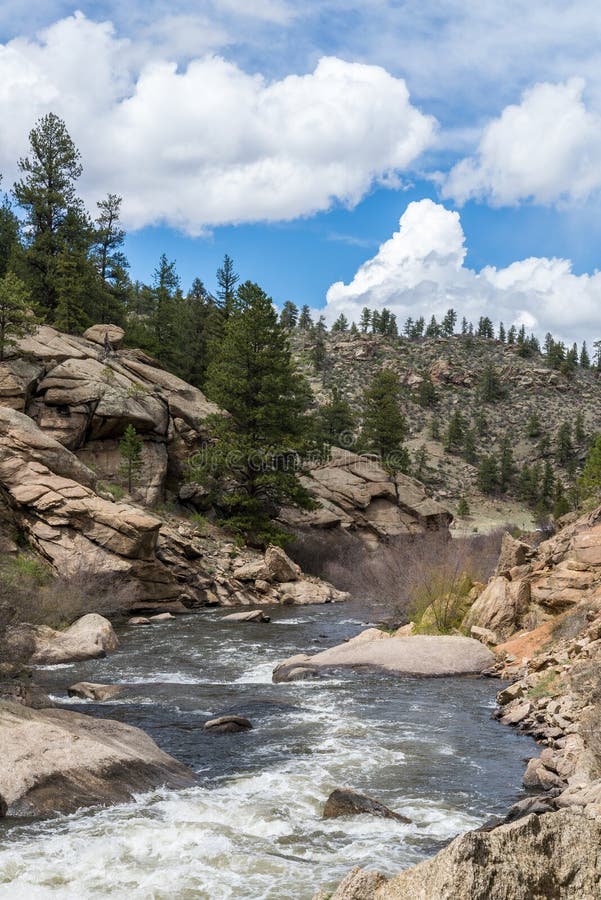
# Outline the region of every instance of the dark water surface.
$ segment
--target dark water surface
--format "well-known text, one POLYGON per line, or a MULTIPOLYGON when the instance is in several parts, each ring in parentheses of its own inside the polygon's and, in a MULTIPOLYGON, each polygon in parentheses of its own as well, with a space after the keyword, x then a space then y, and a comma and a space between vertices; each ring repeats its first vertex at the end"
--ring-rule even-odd
POLYGON ((227 610, 211 610, 148 627, 122 629, 120 650, 103 660, 47 668, 39 673, 54 699, 75 710, 115 718, 144 728, 164 749, 199 773, 199 786, 183 791, 159 791, 117 808, 84 812, 46 822, 7 828, 0 832, 0 896, 14 898, 78 898, 95 897, 305 900, 319 887, 333 887, 354 864, 395 872, 435 852, 450 837, 504 811, 519 797, 524 756, 533 755, 533 742, 490 719, 498 683, 484 678, 411 679, 372 673, 342 673, 323 680, 273 685, 270 677, 275 663, 294 653, 322 649, 357 633, 364 624, 347 604, 274 609, 271 624, 220 623, 227 610), (327 795, 338 785, 364 791, 412 819, 412 825, 364 817, 323 821, 320 814, 327 795), (65 700, 66 687, 80 679, 103 683, 124 682, 131 686, 115 700, 102 704, 65 700), (204 721, 227 711, 249 716, 254 730, 236 735, 212 735, 201 730, 204 721))

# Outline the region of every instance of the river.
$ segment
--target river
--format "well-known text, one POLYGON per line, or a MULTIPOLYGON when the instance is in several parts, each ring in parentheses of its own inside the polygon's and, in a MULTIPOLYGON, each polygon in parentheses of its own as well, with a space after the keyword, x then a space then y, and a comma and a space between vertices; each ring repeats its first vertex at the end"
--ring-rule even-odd
POLYGON ((199 786, 181 791, 156 791, 128 804, 25 824, 6 820, 0 831, 0 896, 11 900, 43 898, 209 898, 213 900, 309 900, 318 887, 332 888, 355 864, 393 873, 433 854, 454 835, 503 813, 520 795, 525 756, 533 755, 534 742, 491 720, 497 681, 471 678, 417 679, 349 672, 321 680, 273 685, 270 674, 276 662, 294 653, 322 649, 355 634, 366 624, 349 604, 271 609, 271 624, 221 623, 228 610, 209 610, 153 626, 121 628, 121 649, 102 660, 45 668, 38 674, 55 700, 71 709, 114 718, 145 728, 164 749, 199 773, 199 786), (410 825, 365 816, 323 821, 323 803, 334 787, 350 787, 369 794, 412 820, 410 825), (130 687, 115 700, 102 704, 66 699, 66 686, 81 680, 128 683, 130 687), (231 736, 205 733, 201 726, 210 717, 232 711, 250 717, 255 729, 231 736))

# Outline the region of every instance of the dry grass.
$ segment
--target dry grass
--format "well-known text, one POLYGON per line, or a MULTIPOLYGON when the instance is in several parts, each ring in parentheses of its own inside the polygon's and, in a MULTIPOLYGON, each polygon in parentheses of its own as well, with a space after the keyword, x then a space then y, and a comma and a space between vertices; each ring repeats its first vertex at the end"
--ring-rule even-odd
POLYGON ((341 589, 346 590, 392 624, 402 623, 409 616, 421 616, 427 607, 431 607, 435 630, 448 630, 455 625, 473 582, 486 582, 494 570, 499 554, 502 532, 451 539, 446 532, 427 532, 422 535, 397 537, 382 545, 374 552, 368 550, 360 539, 345 533, 304 531, 287 550, 304 570, 327 579, 341 589))

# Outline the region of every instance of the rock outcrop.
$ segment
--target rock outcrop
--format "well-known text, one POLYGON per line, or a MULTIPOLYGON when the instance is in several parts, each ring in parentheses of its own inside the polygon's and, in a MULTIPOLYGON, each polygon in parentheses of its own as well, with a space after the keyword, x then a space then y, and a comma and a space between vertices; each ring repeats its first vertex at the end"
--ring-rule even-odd
POLYGON ((275 682, 289 681, 318 676, 322 673, 336 668, 366 668, 382 670, 396 675, 435 676, 478 674, 490 667, 496 658, 480 641, 460 636, 442 636, 416 635, 408 637, 390 637, 386 639, 354 640, 310 656, 300 654, 283 661, 274 669, 273 678, 275 682))
POLYGON ((440 504, 427 495, 423 485, 414 479, 400 473, 393 476, 387 473, 375 456, 361 455, 333 447, 330 459, 309 465, 307 473, 301 478, 303 484, 320 505, 316 511, 283 510, 281 517, 287 524, 298 527, 329 528, 340 526, 353 530, 369 544, 376 544, 380 539, 401 534, 416 534, 448 527, 453 516, 440 504))
POLYGON ((330 900, 452 900, 593 900, 599 897, 601 881, 601 821, 589 819, 566 810, 559 813, 538 816, 532 815, 490 831, 474 831, 457 838, 434 857, 388 880, 381 876, 358 869, 353 871, 331 896, 330 900))
POLYGON ((119 642, 110 622, 102 616, 91 613, 80 618, 64 631, 58 631, 46 626, 31 627, 34 651, 30 663, 34 665, 48 665, 102 658, 108 653, 117 649, 119 642))
POLYGON ((0 702, 0 742, 3 764, 0 770, 0 794, 5 800, 8 814, 16 816, 37 816, 60 812, 69 813, 86 806, 111 804, 128 800, 138 793, 161 786, 181 788, 193 785, 197 781, 191 771, 158 748, 152 739, 138 729, 109 719, 99 719, 59 709, 33 710, 18 704, 0 702))

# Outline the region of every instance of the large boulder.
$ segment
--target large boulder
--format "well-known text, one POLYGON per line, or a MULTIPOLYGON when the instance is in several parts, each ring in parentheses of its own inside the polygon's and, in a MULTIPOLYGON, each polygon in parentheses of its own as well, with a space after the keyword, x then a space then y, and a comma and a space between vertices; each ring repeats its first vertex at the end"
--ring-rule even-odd
POLYGON ((140 793, 161 786, 180 788, 192 786, 197 781, 192 772, 160 749, 151 738, 139 729, 108 719, 98 719, 60 709, 33 710, 17 704, 0 702, 0 796, 4 798, 8 814, 16 816, 41 816, 53 813, 71 813, 84 806, 125 802, 140 793))
POLYGON ((111 685, 100 684, 89 682, 79 682, 70 686, 67 690, 68 696, 92 700, 97 702, 101 702, 112 699, 120 694, 124 690, 124 685, 113 684, 111 685))
POLYGON ((33 665, 50 665, 105 657, 107 653, 116 650, 119 644, 117 637, 109 621, 98 614, 86 614, 64 631, 55 630, 46 626, 38 626, 31 629, 34 643, 34 651, 30 661, 33 665))
POLYGON ((267 549, 265 553, 265 566, 270 578, 277 582, 289 582, 296 581, 299 577, 301 573, 300 567, 291 560, 283 550, 279 547, 271 545, 267 549))
POLYGON ((385 671, 397 675, 436 676, 478 674, 489 668, 493 664, 495 657, 483 644, 476 640, 460 636, 440 636, 417 635, 408 637, 391 637, 385 640, 380 639, 347 642, 311 656, 298 655, 282 662, 274 669, 273 680, 277 682, 300 679, 300 672, 305 671, 308 678, 336 668, 366 668, 385 671))
POLYGON ((375 878, 369 881, 361 869, 354 870, 331 896, 330 900, 450 900, 594 900, 600 897, 601 875, 601 820, 589 818, 568 809, 538 816, 531 815, 489 831, 473 831, 459 837, 435 856, 388 880, 375 878))
POLYGON ((493 633, 498 640, 504 641, 517 630, 528 609, 530 600, 530 584, 526 580, 510 581, 501 575, 492 578, 484 590, 475 601, 464 618, 462 627, 469 631, 475 626, 481 629, 486 629, 493 633))
POLYGON ((110 350, 117 350, 122 346, 125 333, 123 329, 119 326, 111 324, 98 324, 90 327, 83 333, 83 338, 94 343, 99 344, 110 350))
POLYGON ((502 539, 500 554, 496 569, 495 574, 507 577, 512 569, 523 566, 532 558, 535 552, 529 545, 515 538, 507 532, 505 532, 502 539))

